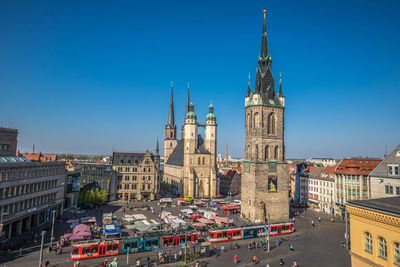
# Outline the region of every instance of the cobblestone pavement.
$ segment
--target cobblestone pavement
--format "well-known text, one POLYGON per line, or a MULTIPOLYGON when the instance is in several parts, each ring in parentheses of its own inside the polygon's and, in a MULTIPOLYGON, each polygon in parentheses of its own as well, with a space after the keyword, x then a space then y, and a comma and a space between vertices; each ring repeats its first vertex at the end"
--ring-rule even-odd
MULTIPOLYGON (((240 247, 237 251, 231 248, 231 243, 219 243, 217 247, 217 253, 221 246, 225 247, 223 256, 216 254, 212 251, 213 256, 204 260, 209 267, 225 265, 226 266, 233 266, 233 258, 236 253, 239 259, 239 266, 253 265, 252 258, 255 254, 258 261, 258 266, 265 266, 269 263, 271 267, 279 265, 280 257, 285 262, 284 266, 291 266, 295 259, 300 266, 334 266, 343 267, 350 266, 350 258, 348 250, 341 247, 341 243, 344 239, 345 226, 341 220, 331 223, 328 216, 308 209, 306 215, 296 216, 296 230, 294 234, 271 238, 271 252, 266 252, 266 247, 258 249, 249 250, 247 246, 250 240, 242 240, 237 242, 240 247), (281 242, 280 246, 275 247, 275 241, 278 237, 281 242), (294 247, 294 251, 289 251, 288 246, 290 242, 294 247), (310 224, 313 219, 316 223, 315 228, 310 224), (318 224, 318 216, 323 220, 318 224)), ((31 234, 10 241, 9 245, 16 244, 15 251, 22 245, 25 249, 22 258, 15 252, 0 255, 0 267, 38 265, 40 243, 33 244, 31 234)), ((95 216, 100 220, 102 212, 115 212, 118 218, 124 214, 123 210, 126 204, 119 202, 115 202, 95 210, 88 210, 84 211, 74 210, 66 212, 66 216, 76 215, 76 217, 95 216)), ((44 261, 49 260, 51 266, 73 266, 73 262, 69 258, 71 247, 66 247, 61 255, 57 255, 45 249, 43 255, 44 261)), ((136 260, 140 259, 145 265, 147 255, 154 259, 157 254, 153 252, 129 255, 127 264, 127 255, 118 255, 119 266, 136 266, 136 260)), ((150 211, 136 211, 128 213, 141 213, 152 219, 158 220, 159 207, 156 202, 144 202, 154 208, 154 214, 150 211)), ((104 258, 82 260, 80 267, 100 266, 104 258)), ((68 225, 63 222, 57 222, 54 233, 56 238, 67 230, 68 225)), ((176 215, 178 208, 164 208, 164 210, 173 211, 176 215)), ((236 223, 242 223, 237 215, 232 215, 236 223)), ((50 242, 50 234, 46 234, 46 243, 50 242)), ((162 266, 179 266, 175 264, 165 264, 162 266)), ((115 257, 108 257, 109 262, 115 257)), ((155 266, 154 261, 149 266, 155 266)), ((47 225, 41 228, 46 229, 47 225)))

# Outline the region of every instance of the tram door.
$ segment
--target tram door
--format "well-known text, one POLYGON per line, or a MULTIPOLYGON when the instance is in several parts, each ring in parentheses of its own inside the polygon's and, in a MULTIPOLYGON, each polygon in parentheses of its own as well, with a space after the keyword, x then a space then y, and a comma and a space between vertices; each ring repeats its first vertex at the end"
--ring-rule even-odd
POLYGON ((178 246, 179 244, 180 238, 178 237, 174 237, 173 240, 173 246, 178 246))
POLYGON ((138 252, 142 252, 145 251, 145 241, 142 239, 141 238, 138 242, 138 252))
POLYGON ((100 245, 99 248, 99 256, 104 255, 106 255, 106 245, 100 245))
POLYGON ((281 234, 282 228, 282 226, 278 226, 277 229, 277 233, 280 234, 281 234))

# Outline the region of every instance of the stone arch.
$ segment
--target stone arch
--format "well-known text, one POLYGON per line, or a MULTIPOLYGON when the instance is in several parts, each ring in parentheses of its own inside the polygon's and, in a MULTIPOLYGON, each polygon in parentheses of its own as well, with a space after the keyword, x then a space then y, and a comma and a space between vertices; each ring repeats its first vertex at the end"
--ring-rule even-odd
POLYGON ((268 160, 270 156, 269 155, 269 145, 267 145, 265 146, 264 155, 265 161, 269 161, 268 160))
POLYGON ((259 157, 259 148, 257 143, 255 146, 255 159, 258 159, 259 157))
POLYGON ((268 116, 268 134, 276 134, 276 117, 274 113, 270 113, 268 116))
POLYGON ((280 150, 278 146, 276 146, 274 152, 274 157, 277 161, 279 158, 279 156, 280 150))
POLYGON ((203 157, 202 160, 202 165, 205 165, 205 157, 203 157))
POLYGON ((251 128, 251 117, 250 113, 247 113, 246 127, 249 128, 251 128))
POLYGON ((199 197, 204 197, 204 191, 203 180, 201 179, 199 183, 199 197))
POLYGON ((202 158, 198 157, 198 165, 201 165, 201 159, 202 158))
POLYGON ((254 115, 254 126, 255 128, 259 128, 261 126, 260 115, 257 111, 254 115))

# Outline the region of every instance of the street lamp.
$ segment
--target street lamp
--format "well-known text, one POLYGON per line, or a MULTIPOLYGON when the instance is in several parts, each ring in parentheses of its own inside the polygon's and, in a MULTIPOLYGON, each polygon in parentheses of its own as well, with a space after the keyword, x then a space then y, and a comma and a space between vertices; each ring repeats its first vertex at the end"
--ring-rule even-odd
POLYGON ((52 225, 51 236, 50 245, 51 249, 53 247, 54 231, 55 215, 56 211, 55 209, 51 212, 53 213, 52 216, 53 214, 52 221, 52 225))
POLYGON ((42 265, 43 251, 44 234, 45 236, 46 231, 42 231, 41 234, 41 243, 40 254, 39 263, 39 267, 43 266, 42 265))

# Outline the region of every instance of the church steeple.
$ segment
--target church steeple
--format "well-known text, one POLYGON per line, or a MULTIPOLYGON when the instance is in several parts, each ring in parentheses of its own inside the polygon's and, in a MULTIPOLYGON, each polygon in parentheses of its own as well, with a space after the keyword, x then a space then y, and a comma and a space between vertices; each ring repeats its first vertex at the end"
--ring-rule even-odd
POLYGON ((185 115, 185 119, 186 117, 187 112, 188 114, 189 108, 189 100, 190 96, 189 92, 190 84, 188 81, 187 87, 188 85, 187 90, 187 99, 186 104, 185 115))
POLYGON ((174 120, 174 112, 173 93, 173 83, 171 80, 171 93, 170 100, 169 111, 168 122, 166 126, 166 139, 176 139, 176 126, 174 120))
POLYGON ((260 56, 262 59, 266 59, 268 55, 268 45, 267 40, 266 23, 266 11, 265 9, 263 10, 264 16, 264 20, 263 29, 262 38, 261 51, 260 56))
POLYGON ((280 71, 280 75, 279 88, 279 96, 282 96, 283 95, 282 90, 282 78, 281 73, 280 71))
POLYGON ((155 153, 156 151, 156 155, 159 155, 159 143, 157 138, 155 153))
POLYGON ((250 77, 250 73, 249 71, 248 84, 248 96, 252 95, 251 94, 251 90, 250 77))

